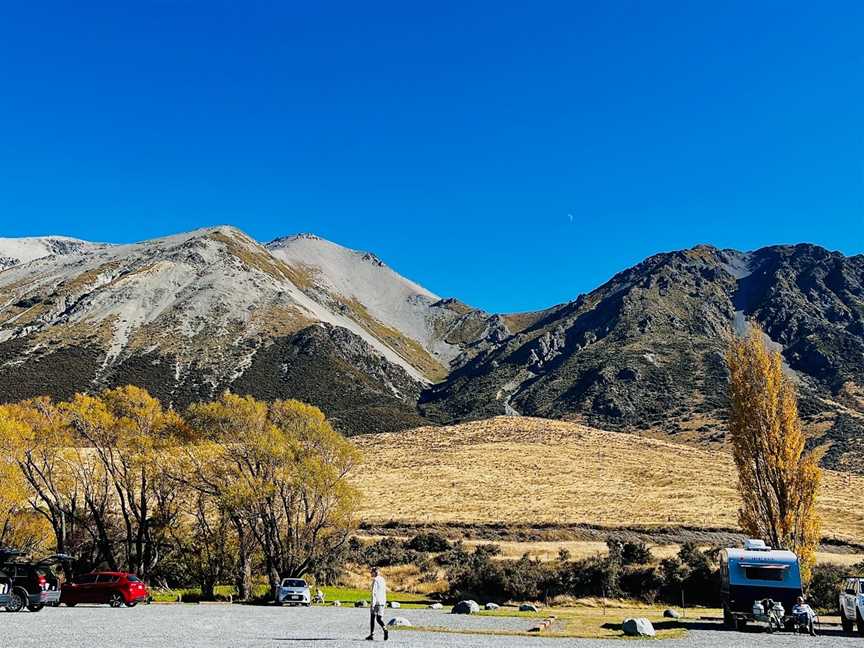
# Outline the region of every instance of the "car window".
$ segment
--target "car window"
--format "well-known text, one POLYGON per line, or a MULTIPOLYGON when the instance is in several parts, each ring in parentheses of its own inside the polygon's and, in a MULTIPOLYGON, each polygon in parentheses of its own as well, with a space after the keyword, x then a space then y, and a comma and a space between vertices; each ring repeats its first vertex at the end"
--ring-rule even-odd
POLYGON ((77 584, 90 584, 95 582, 96 576, 92 574, 85 574, 77 577, 73 580, 77 584))
POLYGON ((286 579, 283 583, 283 587, 298 588, 305 588, 307 585, 305 581, 301 579, 286 579))
POLYGON ((139 582, 139 581, 138 577, 133 574, 127 574, 127 580, 130 582, 139 582))

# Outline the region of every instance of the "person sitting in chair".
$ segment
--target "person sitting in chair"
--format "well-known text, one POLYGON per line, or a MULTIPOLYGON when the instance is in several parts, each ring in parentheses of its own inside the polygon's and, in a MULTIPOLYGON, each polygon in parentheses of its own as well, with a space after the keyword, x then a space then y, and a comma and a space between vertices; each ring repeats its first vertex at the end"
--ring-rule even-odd
POLYGON ((807 604, 801 595, 796 600, 791 612, 797 626, 800 627, 806 627, 808 632, 811 636, 815 636, 815 631, 814 622, 816 615, 812 608, 807 604))

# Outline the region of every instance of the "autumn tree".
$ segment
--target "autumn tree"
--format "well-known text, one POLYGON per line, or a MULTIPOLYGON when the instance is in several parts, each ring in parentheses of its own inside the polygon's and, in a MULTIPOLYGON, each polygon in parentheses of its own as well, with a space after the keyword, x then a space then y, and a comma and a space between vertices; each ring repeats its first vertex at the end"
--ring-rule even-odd
POLYGON ((42 397, 0 407, 0 442, 6 461, 17 465, 27 489, 27 497, 33 511, 47 522, 53 531, 55 548, 59 552, 69 552, 77 549, 78 540, 86 530, 83 520, 84 502, 74 466, 75 454, 70 448, 74 445, 66 420, 61 410, 50 399, 42 397))
POLYGON ((193 449, 199 487, 218 497, 225 508, 252 534, 263 556, 271 587, 275 588, 283 577, 299 576, 345 544, 354 520, 356 492, 347 481, 348 474, 359 458, 351 444, 334 430, 319 409, 296 401, 278 401, 267 403, 226 393, 217 402, 197 404, 189 408, 187 421, 197 438, 189 447, 193 449))
MULTIPOLYGON (((171 461, 176 429, 181 425, 179 417, 171 410, 164 410, 158 401, 141 388, 128 386, 104 391, 100 396, 76 394, 70 402, 61 405, 79 441, 91 456, 98 458, 103 473, 112 493, 112 513, 118 517, 119 533, 115 533, 125 568, 145 577, 155 565, 166 542, 168 530, 179 513, 177 491, 168 478, 165 464, 171 461)), ((116 570, 118 561, 113 554, 106 557, 110 566, 116 570)))
POLYGON ((758 327, 752 325, 746 337, 732 339, 726 355, 730 375, 729 388, 729 430, 734 459, 738 470, 741 503, 739 522, 743 530, 753 537, 766 539, 772 546, 792 550, 799 556, 805 581, 809 577, 820 536, 820 522, 816 509, 816 499, 821 473, 816 455, 804 452, 805 442, 798 414, 795 387, 784 373, 780 353, 767 348, 764 335, 758 327))
MULTIPOLYGON (((177 563, 182 566, 183 572, 189 583, 200 586, 202 599, 214 600, 216 586, 235 575, 238 551, 238 538, 227 511, 220 508, 218 499, 198 490, 189 490, 184 498, 183 512, 170 529, 174 555, 177 563)), ((248 592, 244 592, 242 598, 248 598, 248 592)))
POLYGON ((19 548, 28 552, 41 550, 51 542, 51 528, 44 516, 35 511, 31 503, 31 490, 21 471, 18 461, 21 437, 26 434, 26 429, 19 423, 10 420, 4 411, 0 408, 0 468, 0 542, 0 546, 19 548))

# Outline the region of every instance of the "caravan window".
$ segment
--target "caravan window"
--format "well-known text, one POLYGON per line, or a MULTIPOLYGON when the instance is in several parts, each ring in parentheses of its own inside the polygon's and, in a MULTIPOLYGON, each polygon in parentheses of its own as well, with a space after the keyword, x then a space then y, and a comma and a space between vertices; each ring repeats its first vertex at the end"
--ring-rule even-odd
POLYGON ((780 581, 784 580, 783 579, 785 569, 772 567, 748 566, 744 568, 747 580, 780 581))

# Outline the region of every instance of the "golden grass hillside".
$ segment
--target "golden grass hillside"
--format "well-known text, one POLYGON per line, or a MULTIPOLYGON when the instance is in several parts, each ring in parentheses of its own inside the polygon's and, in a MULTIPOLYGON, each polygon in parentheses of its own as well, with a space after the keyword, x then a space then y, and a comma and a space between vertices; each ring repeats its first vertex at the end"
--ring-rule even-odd
MULTIPOLYGON (((360 516, 365 523, 392 521, 428 524, 455 522, 521 524, 582 523, 612 526, 652 525, 736 528, 738 499, 734 466, 730 454, 626 434, 603 431, 573 423, 523 417, 501 417, 445 427, 424 427, 408 431, 353 437, 365 459, 352 478, 363 494, 360 516)), ((825 470, 819 503, 823 521, 823 535, 858 542, 864 541, 864 477, 825 470)))

